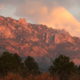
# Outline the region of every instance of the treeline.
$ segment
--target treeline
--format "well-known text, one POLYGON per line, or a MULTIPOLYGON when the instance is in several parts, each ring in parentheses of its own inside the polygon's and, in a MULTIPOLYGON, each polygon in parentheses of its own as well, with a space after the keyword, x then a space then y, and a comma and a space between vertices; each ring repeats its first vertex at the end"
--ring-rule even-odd
POLYGON ((25 58, 27 59, 23 60, 19 55, 10 53, 8 52, 4 52, 4 53, 0 55, 0 80, 5 80, 6 77, 6 80, 80 80, 80 66, 75 65, 70 59, 69 57, 62 55, 58 56, 55 60, 52 61, 52 64, 49 68, 48 72, 44 73, 45 72, 40 72, 39 66, 38 65, 34 58, 29 56, 25 58))
POLYGON ((35 58, 33 58, 29 56, 23 61, 23 60, 19 55, 10 53, 8 52, 4 52, 0 57, 0 76, 4 76, 8 74, 9 72, 12 73, 17 73, 25 77, 26 76, 30 74, 31 74, 35 75, 40 73, 38 65, 34 59, 35 58))

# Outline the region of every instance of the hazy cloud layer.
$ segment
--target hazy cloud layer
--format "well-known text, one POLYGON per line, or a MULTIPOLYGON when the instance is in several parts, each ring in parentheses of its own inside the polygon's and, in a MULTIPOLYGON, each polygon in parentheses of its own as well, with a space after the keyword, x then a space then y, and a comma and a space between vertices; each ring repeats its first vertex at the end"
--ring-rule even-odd
POLYGON ((3 5, 4 5, 4 7, 2 11, 0 11, 0 14, 4 14, 5 16, 9 15, 13 17, 24 17, 28 20, 34 23, 40 23, 45 24, 49 26, 54 28, 65 29, 71 33, 73 34, 71 35, 75 35, 79 36, 80 32, 79 29, 80 31, 80 27, 78 26, 80 26, 79 22, 75 19, 74 18, 72 15, 74 15, 79 21, 80 17, 80 5, 79 7, 80 0, 0 0, 0 4, 3 5), (73 20, 75 24, 72 24, 71 20, 70 23, 68 22, 70 19, 74 19, 73 20), (68 11, 70 12, 72 14, 68 14, 68 11), (60 26, 54 26, 58 24, 60 26), (64 25, 69 25, 67 26, 62 26, 64 25), (65 19, 66 23, 64 21, 65 19), (63 19, 60 18, 62 17, 63 19), (65 10, 69 10, 67 11, 65 10), (59 21, 60 19, 60 23, 59 21), (62 14, 63 13, 65 14, 62 14))
POLYGON ((3 9, 4 7, 4 5, 2 4, 0 4, 0 9, 3 9))

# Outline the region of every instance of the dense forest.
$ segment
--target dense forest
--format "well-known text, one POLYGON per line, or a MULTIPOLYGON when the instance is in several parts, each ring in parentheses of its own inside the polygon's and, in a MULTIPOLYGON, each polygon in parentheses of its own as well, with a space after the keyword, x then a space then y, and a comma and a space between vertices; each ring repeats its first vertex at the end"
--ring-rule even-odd
POLYGON ((29 56, 25 57, 27 58, 23 60, 24 59, 19 56, 20 55, 9 53, 11 52, 4 52, 4 53, 0 55, 0 80, 80 80, 80 66, 75 65, 70 59, 69 57, 62 55, 58 56, 55 60, 52 61, 52 65, 49 67, 48 72, 42 72, 40 71, 38 63, 37 63, 33 57, 29 56))

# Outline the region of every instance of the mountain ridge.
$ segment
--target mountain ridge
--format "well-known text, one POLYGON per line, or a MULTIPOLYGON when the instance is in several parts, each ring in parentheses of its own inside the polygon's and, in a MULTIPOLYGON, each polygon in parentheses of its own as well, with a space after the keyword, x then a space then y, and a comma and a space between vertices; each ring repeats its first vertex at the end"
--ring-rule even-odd
POLYGON ((9 17, 2 17, 1 15, 0 20, 0 52, 2 53, 4 51, 8 51, 14 53, 16 53, 23 57, 26 56, 30 56, 34 57, 37 61, 39 63, 43 65, 45 65, 49 66, 50 64, 50 59, 54 59, 61 54, 68 56, 74 61, 74 58, 77 62, 77 58, 79 60, 80 56, 79 58, 80 52, 80 39, 78 37, 74 37, 69 34, 69 33, 64 30, 58 30, 50 28, 49 29, 46 25, 38 24, 33 24, 26 22, 26 20, 24 19, 16 20, 9 17))

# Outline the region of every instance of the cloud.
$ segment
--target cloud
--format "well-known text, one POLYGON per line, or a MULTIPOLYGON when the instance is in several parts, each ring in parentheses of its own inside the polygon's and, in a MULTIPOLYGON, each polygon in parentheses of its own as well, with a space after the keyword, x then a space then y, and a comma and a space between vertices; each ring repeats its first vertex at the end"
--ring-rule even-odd
POLYGON ((36 2, 41 3, 49 7, 50 6, 55 6, 53 5, 58 6, 63 6, 67 8, 68 8, 79 5, 80 1, 80 0, 0 0, 0 3, 7 5, 7 4, 10 5, 14 5, 14 7, 16 3, 17 5, 16 6, 18 6, 18 5, 27 3, 28 5, 28 3, 32 3, 36 2))
MULTIPOLYGON (((45 2, 41 2, 46 0, 42 0, 39 2, 40 1, 35 1, 31 0, 31 2, 26 1, 26 3, 22 5, 18 6, 16 13, 17 16, 26 17, 26 18, 34 23, 44 24, 52 28, 60 29, 64 29, 68 31, 73 35, 75 36, 79 36, 80 32, 80 26, 79 28, 80 24, 75 18, 74 18, 72 14, 69 13, 69 11, 67 11, 67 9, 62 6, 61 6, 57 3, 55 2, 50 4, 54 4, 53 6, 51 5, 49 7, 50 2, 48 5, 47 2, 48 4, 48 0, 46 2, 46 4, 43 3, 45 2)), ((67 0, 66 3, 68 3, 67 0)))
MULTIPOLYGON (((26 19, 34 23, 45 24, 51 27, 59 29, 65 29, 71 33, 72 35, 76 35, 79 36, 80 34, 80 30, 79 26, 80 26, 79 22, 68 12, 70 12, 75 16, 77 17, 75 18, 79 17, 80 7, 79 9, 80 5, 79 7, 80 0, 0 0, 0 3, 6 6, 10 6, 8 7, 13 6, 15 9, 14 16, 21 17, 23 17, 28 18, 26 19), (74 21, 74 25, 73 23, 74 21)), ((9 10, 8 8, 8 12, 10 10, 12 13, 11 9, 12 11, 11 7, 9 10)), ((3 12, 5 12, 4 10, 3 12)))
MULTIPOLYGON (((15 7, 17 12, 16 13, 18 12, 19 14, 18 10, 19 12, 18 8, 19 10, 19 7, 24 7, 22 6, 27 5, 32 4, 32 5, 28 7, 29 6, 25 6, 29 8, 29 7, 34 6, 35 3, 37 8, 38 6, 39 8, 38 4, 41 4, 47 6, 47 8, 51 9, 52 7, 61 6, 65 7, 66 8, 72 12, 75 16, 78 15, 77 17, 79 17, 80 10, 79 6, 80 8, 79 2, 80 4, 80 0, 0 0, 1 5, 2 4, 6 6, 5 7, 10 5, 15 7), (76 7, 78 10, 78 11, 75 9, 76 7), (37 4, 36 5, 36 3, 37 3, 37 4)), ((33 8, 34 10, 34 7, 33 8)))
POLYGON ((0 9, 3 9, 4 7, 4 5, 2 4, 0 4, 0 9))
POLYGON ((3 4, 8 5, 6 4, 10 5, 19 4, 25 1, 26 0, 0 0, 0 3, 3 4))

